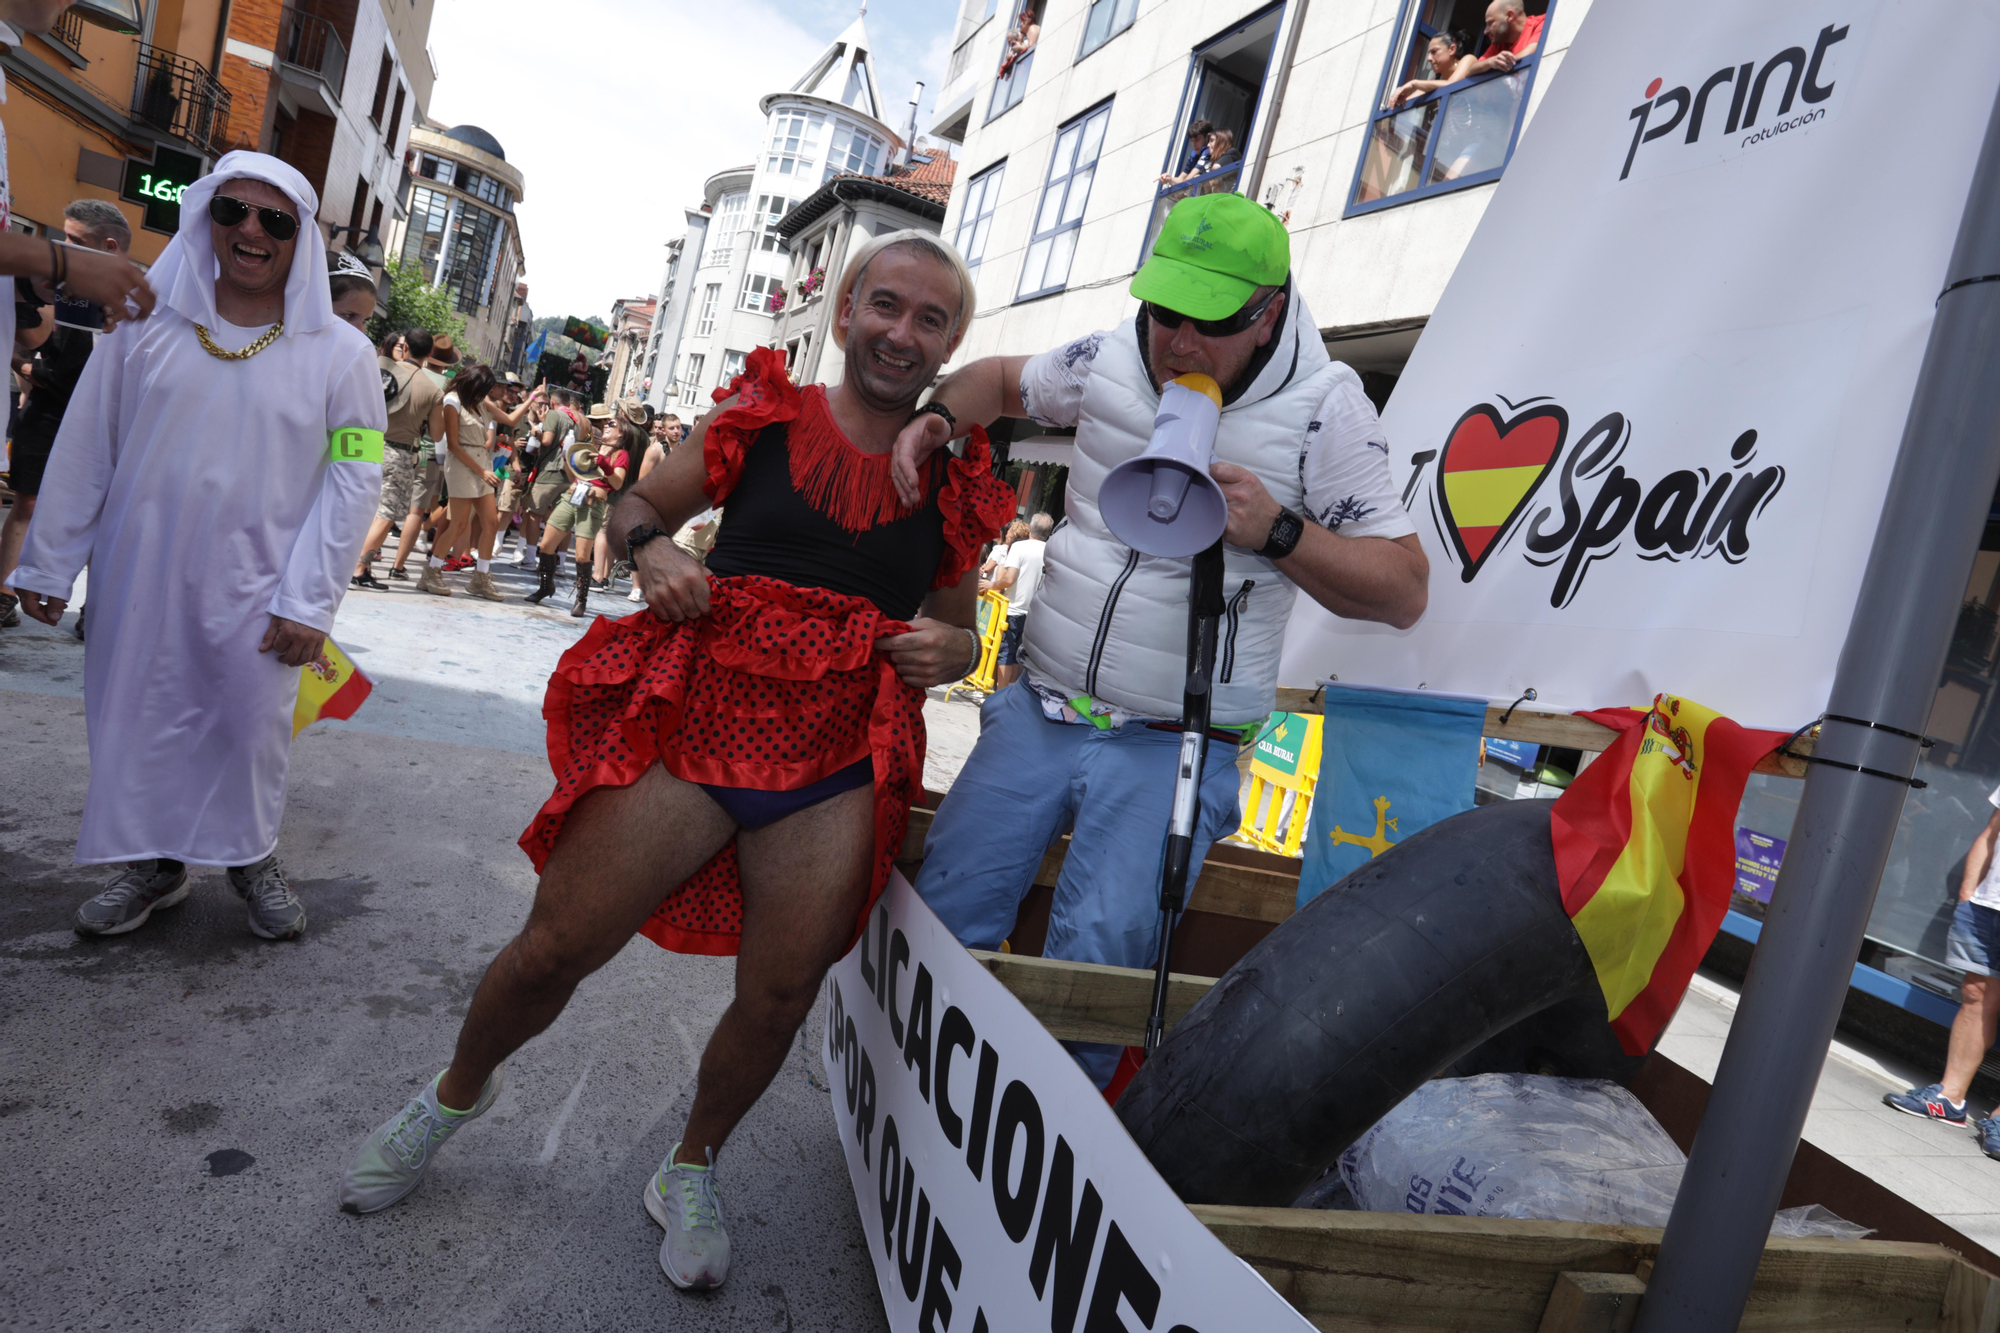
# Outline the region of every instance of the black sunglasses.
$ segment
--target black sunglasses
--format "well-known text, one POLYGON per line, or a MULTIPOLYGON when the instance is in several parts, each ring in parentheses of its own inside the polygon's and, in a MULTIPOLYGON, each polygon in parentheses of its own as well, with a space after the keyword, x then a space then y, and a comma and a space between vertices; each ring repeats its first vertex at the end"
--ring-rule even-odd
MULTIPOLYGON (((272 207, 256 207, 256 212, 264 232, 273 239, 281 242, 291 240, 298 232, 299 223, 296 217, 280 209, 272 207)), ((229 196, 216 195, 210 201, 208 211, 212 221, 224 227, 233 227, 243 222, 252 211, 252 205, 229 196)))
MULTIPOLYGON (((1279 287, 1253 306, 1248 306, 1225 318, 1214 320, 1192 319, 1196 332, 1205 337, 1217 338, 1232 336, 1248 329, 1261 317, 1283 289, 1279 287)), ((1168 329, 1179 329, 1190 317, 1152 302, 1144 302, 1144 306, 1151 320, 1168 329)))

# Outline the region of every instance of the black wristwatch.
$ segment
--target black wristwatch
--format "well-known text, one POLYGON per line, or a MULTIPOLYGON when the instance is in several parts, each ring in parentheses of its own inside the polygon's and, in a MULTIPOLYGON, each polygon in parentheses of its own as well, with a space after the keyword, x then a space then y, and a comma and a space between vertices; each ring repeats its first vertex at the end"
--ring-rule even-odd
POLYGON ((1258 556, 1271 560, 1281 559, 1292 554, 1302 537, 1305 525, 1303 517, 1289 509, 1281 507, 1279 514, 1273 523, 1265 545, 1256 552, 1258 556))
POLYGON ((631 529, 626 535, 625 540, 628 558, 636 554, 641 546, 655 538, 670 535, 661 527, 651 524, 640 524, 631 529))
POLYGON ((916 416, 929 414, 938 416, 946 422, 954 437, 957 431, 957 423, 955 415, 944 405, 933 399, 917 409, 912 415, 912 421, 916 416))

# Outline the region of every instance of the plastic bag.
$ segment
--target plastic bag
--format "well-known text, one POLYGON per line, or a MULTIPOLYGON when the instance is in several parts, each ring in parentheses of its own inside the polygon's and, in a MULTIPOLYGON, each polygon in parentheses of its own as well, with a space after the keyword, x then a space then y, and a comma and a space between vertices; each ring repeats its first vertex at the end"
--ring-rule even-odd
MULTIPOLYGON (((1615 1083, 1509 1073, 1430 1081, 1406 1099, 1341 1155, 1338 1174, 1362 1210, 1554 1220, 1664 1227, 1685 1165, 1685 1156, 1638 1099, 1615 1083)), ((1774 1221, 1773 1235, 1858 1238, 1869 1233, 1815 1206, 1787 1210, 1774 1221)))

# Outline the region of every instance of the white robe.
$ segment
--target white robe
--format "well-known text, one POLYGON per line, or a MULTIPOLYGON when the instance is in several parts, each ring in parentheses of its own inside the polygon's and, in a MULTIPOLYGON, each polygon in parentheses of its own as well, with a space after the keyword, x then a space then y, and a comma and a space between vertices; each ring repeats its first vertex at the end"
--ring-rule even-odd
MULTIPOLYGON (((329 434, 343 427, 385 428, 384 402, 374 352, 363 335, 339 321, 283 337, 247 361, 220 360, 201 348, 191 320, 163 302, 150 318, 124 325, 100 340, 81 377, 54 446, 13 585, 65 599, 86 562, 90 565, 85 681, 91 772, 76 860, 86 864, 165 857, 206 865, 248 865, 273 852, 282 816, 299 670, 257 650, 273 615, 329 630, 380 495, 380 463, 329 461, 329 434)), ((209 324, 218 345, 240 350, 264 330, 209 324)))

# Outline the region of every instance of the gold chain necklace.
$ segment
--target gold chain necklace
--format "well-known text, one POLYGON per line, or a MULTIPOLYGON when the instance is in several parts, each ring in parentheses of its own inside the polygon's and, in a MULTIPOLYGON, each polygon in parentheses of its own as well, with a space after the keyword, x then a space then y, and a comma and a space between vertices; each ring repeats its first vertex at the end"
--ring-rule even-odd
POLYGON ((282 319, 241 351, 227 351, 214 342, 208 329, 197 322, 195 326, 200 344, 212 356, 226 360, 247 360, 271 345, 283 332, 284 325, 282 319))

